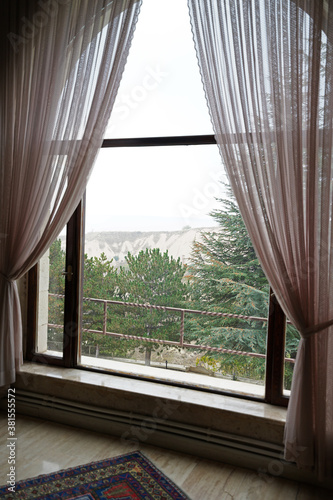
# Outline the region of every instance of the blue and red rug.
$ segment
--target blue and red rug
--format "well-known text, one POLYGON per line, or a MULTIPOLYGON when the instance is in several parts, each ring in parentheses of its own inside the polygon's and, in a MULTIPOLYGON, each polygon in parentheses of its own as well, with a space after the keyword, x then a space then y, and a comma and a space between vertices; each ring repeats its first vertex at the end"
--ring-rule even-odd
POLYGON ((12 500, 25 499, 30 500, 55 499, 80 500, 183 500, 188 500, 187 496, 146 458, 139 451, 128 454, 46 475, 39 476, 32 479, 16 482, 14 493, 8 491, 7 486, 0 487, 0 499, 12 500))

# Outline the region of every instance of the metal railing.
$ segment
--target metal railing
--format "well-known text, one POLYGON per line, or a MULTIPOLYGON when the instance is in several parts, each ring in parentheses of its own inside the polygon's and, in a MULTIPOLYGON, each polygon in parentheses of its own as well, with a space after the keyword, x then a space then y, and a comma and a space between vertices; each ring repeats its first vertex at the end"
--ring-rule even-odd
MULTIPOLYGON (((82 328, 82 332, 98 334, 129 340, 135 340, 147 343, 153 343, 170 346, 184 348, 217 352, 228 354, 253 357, 258 358, 266 358, 266 354, 227 349, 222 347, 215 347, 199 344, 195 344, 184 342, 185 324, 185 314, 192 314, 213 317, 235 318, 244 320, 259 321, 257 322, 267 323, 267 318, 227 313, 205 311, 148 304, 143 304, 132 302, 119 301, 102 299, 88 298, 83 298, 83 301, 103 304, 103 330, 97 330, 86 328, 82 328), (180 338, 179 342, 153 338, 149 337, 134 335, 130 335, 107 331, 107 320, 108 304, 127 307, 140 308, 152 310, 180 312, 180 338)), ((50 328, 63 328, 63 325, 47 323, 50 328)), ((64 298, 64 295, 50 293, 49 296, 60 298, 64 298)), ((291 358, 285 358, 285 362, 295 363, 295 359, 291 358)))

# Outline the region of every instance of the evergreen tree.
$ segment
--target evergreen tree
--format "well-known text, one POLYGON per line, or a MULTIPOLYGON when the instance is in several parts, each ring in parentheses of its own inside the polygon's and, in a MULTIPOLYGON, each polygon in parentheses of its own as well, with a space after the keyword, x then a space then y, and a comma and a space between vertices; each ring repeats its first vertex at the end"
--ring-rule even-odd
MULTIPOLYGON (((136 257, 128 253, 126 258, 127 268, 121 268, 119 279, 120 291, 123 300, 147 305, 147 308, 128 308, 126 314, 126 330, 129 334, 174 341, 179 341, 180 327, 180 312, 165 311, 149 308, 149 305, 183 307, 188 293, 188 287, 184 281, 185 267, 181 264, 180 259, 176 260, 166 252, 162 254, 158 248, 141 251, 136 257)), ((146 343, 146 364, 149 364, 151 351, 158 348, 157 344, 146 343)))
MULTIPOLYGON (((103 253, 98 257, 89 258, 86 254, 84 260, 83 300, 82 313, 82 326, 81 345, 83 354, 91 354, 91 347, 95 347, 94 352, 97 355, 114 356, 122 356, 126 354, 124 347, 118 339, 112 336, 89 332, 87 330, 103 331, 104 309, 104 303, 92 301, 88 299, 115 300, 119 300, 119 296, 118 275, 117 270, 113 265, 113 260, 108 260, 105 254, 103 253)), ((108 304, 107 307, 107 319, 106 328, 107 332, 118 332, 121 319, 124 314, 121 308, 108 304)))
MULTIPOLYGON (((192 287, 191 297, 196 303, 196 308, 216 312, 261 317, 266 318, 268 313, 269 285, 258 260, 237 205, 229 193, 229 199, 221 200, 222 208, 218 210, 214 210, 211 215, 219 225, 219 232, 203 232, 201 240, 194 243, 188 277, 192 287)), ((266 353, 266 332, 267 324, 249 320, 245 321, 237 318, 215 318, 194 316, 189 323, 190 339, 210 346, 249 352, 266 353)), ((264 360, 242 356, 211 354, 207 353, 204 359, 214 356, 221 364, 220 368, 223 372, 261 378, 264 374, 264 360)))
MULTIPOLYGON (((88 258, 85 254, 84 267, 82 321, 82 333, 81 338, 82 354, 92 354, 91 347, 96 355, 111 357, 123 357, 129 355, 138 346, 147 348, 148 358, 152 349, 159 347, 147 342, 146 346, 141 341, 129 340, 125 341, 115 337, 92 332, 87 330, 103 331, 104 303, 88 299, 127 301, 155 305, 180 307, 184 305, 184 300, 187 293, 187 286, 183 281, 185 270, 180 261, 170 257, 166 251, 163 255, 159 249, 152 249, 134 256, 129 253, 126 258, 126 267, 116 269, 104 253, 97 257, 88 258)), ((136 336, 147 336, 169 340, 179 340, 180 324, 180 313, 167 312, 155 309, 126 307, 119 305, 108 304, 106 331, 136 336)), ((65 253, 61 248, 61 240, 57 239, 50 248, 50 279, 49 292, 63 295, 65 291, 65 281, 62 273, 65 267, 65 253)), ((63 325, 64 299, 50 296, 49 301, 49 323, 63 325)), ((55 328, 49 328, 49 339, 62 341, 63 331, 55 328)))
POLYGON ((65 251, 61 247, 61 240, 59 237, 51 246, 49 252, 49 260, 50 264, 49 269, 49 293, 60 294, 64 293, 65 282, 64 278, 63 273, 65 269, 65 251))
MULTIPOLYGON (((192 287, 191 297, 196 303, 197 309, 205 309, 209 311, 266 318, 268 315, 269 285, 260 265, 238 207, 229 188, 229 199, 219 200, 223 208, 213 211, 211 215, 219 225, 219 232, 203 232, 201 241, 194 243, 188 277, 192 287)), ((188 326, 190 339, 202 344, 247 352, 266 353, 266 345, 267 323, 234 318, 212 319, 198 316, 191 319, 188 326)), ((208 360, 213 357, 220 363, 220 369, 225 373, 262 379, 265 373, 265 360, 246 356, 223 354, 212 354, 207 351, 203 359, 208 360)), ((295 357, 299 340, 299 333, 289 325, 287 329, 286 344, 286 357, 295 357)), ((293 367, 288 363, 285 373, 285 387, 290 388, 293 367)))
MULTIPOLYGON (((65 292, 65 279, 63 273, 65 269, 65 252, 61 247, 61 239, 59 238, 52 244, 49 250, 49 293, 63 296, 65 292)), ((64 325, 64 297, 49 296, 48 313, 48 324, 64 325)), ((60 346, 63 342, 63 329, 52 327, 48 327, 48 348, 54 350, 61 350, 60 346)))

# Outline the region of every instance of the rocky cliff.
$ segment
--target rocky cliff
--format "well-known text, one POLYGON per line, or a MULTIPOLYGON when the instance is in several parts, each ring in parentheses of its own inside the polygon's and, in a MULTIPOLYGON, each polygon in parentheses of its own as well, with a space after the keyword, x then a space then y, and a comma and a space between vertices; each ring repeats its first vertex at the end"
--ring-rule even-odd
POLYGON ((123 263, 128 252, 134 255, 138 254, 142 250, 153 248, 159 248, 162 253, 168 251, 169 255, 177 259, 180 258, 183 263, 186 263, 191 254, 193 242, 199 240, 202 231, 218 231, 218 228, 197 228, 170 232, 165 231, 157 232, 93 232, 86 234, 85 247, 85 253, 90 257, 99 256, 103 251, 108 259, 114 259, 115 263, 123 263))

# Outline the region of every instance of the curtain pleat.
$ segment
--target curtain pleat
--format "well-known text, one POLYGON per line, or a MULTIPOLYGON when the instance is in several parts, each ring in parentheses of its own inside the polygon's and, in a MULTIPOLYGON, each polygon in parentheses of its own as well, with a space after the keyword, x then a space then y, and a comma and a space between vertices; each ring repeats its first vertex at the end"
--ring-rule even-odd
POLYGON ((228 176, 250 236, 264 271, 284 311, 301 335, 292 385, 285 432, 285 458, 303 467, 315 469, 319 477, 333 477, 333 376, 333 272, 332 232, 333 208, 332 152, 333 140, 333 2, 317 0, 188 0, 196 50, 217 141, 228 176))
POLYGON ((20 366, 22 354, 22 327, 16 281, 36 263, 68 221, 82 197, 97 154, 100 149, 127 57, 140 7, 141 0, 65 0, 35 1, 14 0, 0 3, 0 57, 1 65, 0 88, 0 131, 1 149, 0 196, 0 386, 15 382, 15 372, 20 366))

